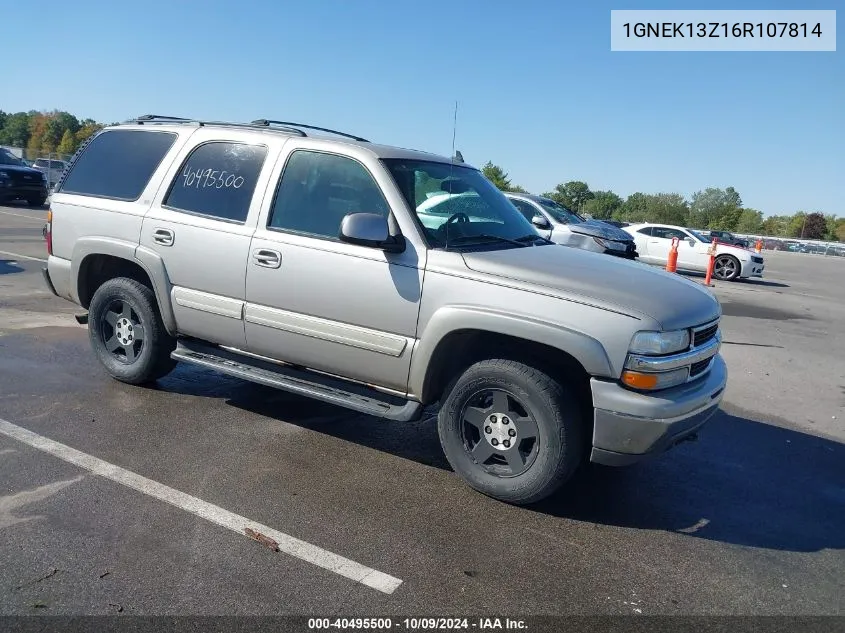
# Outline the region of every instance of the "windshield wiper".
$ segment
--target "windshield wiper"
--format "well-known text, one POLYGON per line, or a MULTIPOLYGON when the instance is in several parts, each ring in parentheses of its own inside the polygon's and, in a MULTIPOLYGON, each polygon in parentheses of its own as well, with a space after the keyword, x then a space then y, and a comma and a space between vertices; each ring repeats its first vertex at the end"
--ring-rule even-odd
MULTIPOLYGON (((464 245, 479 245, 484 243, 483 241, 476 244, 472 244, 471 242, 477 240, 483 240, 503 242, 513 244, 520 247, 526 247, 530 245, 524 242, 491 234, 477 234, 462 236, 449 240, 449 246, 463 243, 464 245)), ((524 236, 528 238, 533 236, 524 236)))
POLYGON ((535 242, 538 240, 548 244, 554 243, 552 241, 538 234, 529 234, 518 238, 514 238, 518 241, 522 243, 532 241, 530 242, 535 242))

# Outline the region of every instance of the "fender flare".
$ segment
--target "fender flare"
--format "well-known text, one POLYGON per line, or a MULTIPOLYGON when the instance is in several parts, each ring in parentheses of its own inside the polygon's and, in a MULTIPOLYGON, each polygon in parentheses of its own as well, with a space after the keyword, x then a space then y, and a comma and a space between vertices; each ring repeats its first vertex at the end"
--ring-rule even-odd
POLYGON ((556 348, 576 359, 590 376, 612 376, 612 364, 604 347, 597 339, 575 329, 529 317, 491 309, 472 306, 448 306, 438 310, 426 324, 423 338, 419 339, 413 352, 409 376, 409 393, 423 397, 429 375, 431 362, 440 343, 449 335, 464 330, 476 330, 514 337, 556 348))
POLYGON ((151 281, 165 329, 171 336, 176 334, 176 323, 170 300, 171 284, 163 260, 156 252, 132 242, 110 238, 96 237, 86 237, 77 240, 73 252, 71 268, 72 290, 76 302, 80 303, 80 273, 85 258, 94 255, 107 255, 122 259, 139 266, 146 274, 151 281))

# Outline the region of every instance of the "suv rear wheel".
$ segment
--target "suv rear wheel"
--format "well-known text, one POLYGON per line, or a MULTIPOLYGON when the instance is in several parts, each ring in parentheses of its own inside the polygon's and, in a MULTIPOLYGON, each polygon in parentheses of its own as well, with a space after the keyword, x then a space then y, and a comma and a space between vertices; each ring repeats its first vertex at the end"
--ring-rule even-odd
POLYGON ((568 389, 537 369, 515 361, 497 359, 478 362, 466 370, 458 379, 445 399, 438 417, 438 430, 442 447, 451 466, 474 490, 503 501, 516 504, 532 503, 550 495, 570 478, 582 461, 583 419, 578 400, 568 389))
POLYGON ((150 288, 133 279, 125 278, 115 278, 103 283, 94 294, 89 307, 89 335, 92 346, 98 358, 111 376, 120 381, 132 384, 142 384, 154 381, 172 371, 176 363, 170 356, 176 345, 175 339, 167 334, 158 311, 154 294, 150 288))

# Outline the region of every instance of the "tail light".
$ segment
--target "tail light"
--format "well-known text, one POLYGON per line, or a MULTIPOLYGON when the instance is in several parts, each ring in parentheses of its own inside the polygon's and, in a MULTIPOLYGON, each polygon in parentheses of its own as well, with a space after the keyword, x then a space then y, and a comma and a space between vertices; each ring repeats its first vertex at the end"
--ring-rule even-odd
POLYGON ((47 251, 48 255, 52 255, 52 210, 50 209, 47 213, 47 222, 44 228, 44 237, 46 241, 47 245, 47 251))

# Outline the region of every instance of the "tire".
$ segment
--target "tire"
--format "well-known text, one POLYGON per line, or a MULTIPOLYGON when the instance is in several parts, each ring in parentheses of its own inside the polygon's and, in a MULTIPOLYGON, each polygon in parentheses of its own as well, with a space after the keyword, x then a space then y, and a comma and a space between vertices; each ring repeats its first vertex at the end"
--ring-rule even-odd
POLYGON ((42 198, 40 197, 38 198, 31 198, 27 199, 28 205, 34 207, 43 207, 46 202, 46 197, 42 198))
POLYGON ((578 399, 565 387, 537 369, 515 361, 496 359, 481 361, 471 366, 458 378, 443 401, 438 417, 438 431, 442 448, 449 463, 468 485, 477 491, 499 500, 517 505, 534 503, 550 495, 562 486, 581 465, 584 449, 582 442, 584 431, 582 412, 578 399), (507 447, 503 446, 513 434, 517 439, 507 447))
POLYGON ((723 254, 717 256, 715 259, 713 275, 715 278, 724 281, 734 281, 739 278, 741 271, 741 266, 739 261, 735 256, 723 254))
POLYGON ((151 289, 135 280, 127 278, 114 278, 103 283, 94 294, 89 307, 88 325, 90 342, 98 359, 112 377, 122 382, 137 385, 149 383, 166 376, 177 364, 170 356, 176 345, 176 340, 167 334, 159 313, 154 293, 151 289))

